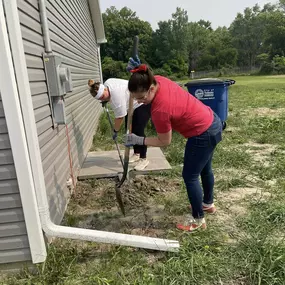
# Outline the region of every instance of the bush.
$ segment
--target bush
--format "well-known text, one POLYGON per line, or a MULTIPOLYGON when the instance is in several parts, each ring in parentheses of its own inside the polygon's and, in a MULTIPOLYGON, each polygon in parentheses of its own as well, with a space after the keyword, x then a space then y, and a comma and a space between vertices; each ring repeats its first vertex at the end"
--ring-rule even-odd
POLYGON ((284 74, 285 72, 285 57, 283 56, 276 55, 275 57, 274 55, 273 62, 274 68, 274 72, 278 74, 284 74))
POLYGON ((273 73, 274 67, 272 63, 273 62, 266 62, 262 64, 260 71, 260 75, 268 75, 273 73))
POLYGON ((181 56, 177 56, 177 58, 168 60, 166 64, 163 65, 163 69, 165 65, 168 67, 169 65, 169 69, 170 73, 181 74, 187 74, 188 66, 186 62, 185 62, 181 56))
POLYGON ((233 73, 232 69, 226 67, 222 67, 219 71, 219 77, 222 76, 226 76, 233 75, 233 73))
POLYGON ((173 74, 167 77, 169 78, 169 79, 173 81, 175 81, 179 80, 179 76, 178 78, 177 74, 173 74))
POLYGON ((269 54, 265 53, 261 53, 263 54, 259 54, 256 59, 257 64, 262 65, 267 62, 269 61, 269 54))
POLYGON ((162 68, 165 72, 166 73, 168 74, 166 75, 170 75, 172 72, 171 67, 166 63, 164 63, 162 67, 162 68))
POLYGON ((105 57, 102 62, 102 70, 104 81, 108 79, 109 78, 119 78, 128 79, 129 74, 127 73, 126 68, 127 64, 121 61, 116 61, 114 60, 110 57, 105 57))
POLYGON ((280 74, 285 74, 285 57, 277 55, 273 57, 272 61, 268 62, 264 62, 261 67, 260 73, 261 75, 280 74))
POLYGON ((161 68, 158 68, 153 70, 154 75, 159 75, 167 77, 169 75, 167 71, 165 69, 161 68))

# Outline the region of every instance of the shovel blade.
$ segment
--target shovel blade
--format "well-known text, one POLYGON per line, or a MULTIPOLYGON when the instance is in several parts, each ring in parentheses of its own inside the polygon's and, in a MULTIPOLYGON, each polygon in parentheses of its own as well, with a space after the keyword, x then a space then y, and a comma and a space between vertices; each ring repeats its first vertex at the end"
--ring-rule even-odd
POLYGON ((117 184, 115 187, 116 199, 120 208, 120 209, 124 216, 125 216, 125 210, 122 198, 122 195, 119 187, 117 187, 117 184))

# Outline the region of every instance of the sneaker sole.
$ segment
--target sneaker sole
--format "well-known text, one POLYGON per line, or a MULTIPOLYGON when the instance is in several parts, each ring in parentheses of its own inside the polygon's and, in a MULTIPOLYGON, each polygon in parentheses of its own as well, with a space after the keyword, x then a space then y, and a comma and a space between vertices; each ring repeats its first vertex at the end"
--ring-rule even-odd
POLYGON ((149 164, 149 160, 148 162, 144 168, 142 169, 136 169, 136 167, 133 168, 137 171, 143 171, 149 164))
POLYGON ((139 161, 139 159, 134 161, 129 161, 129 163, 134 163, 139 161))
POLYGON ((141 159, 139 158, 135 160, 133 160, 129 159, 129 163, 134 163, 139 161, 141 159))
POLYGON ((189 226, 185 226, 181 224, 177 224, 176 227, 179 230, 185 231, 189 233, 192 233, 197 232, 202 230, 206 230, 207 228, 207 227, 206 223, 202 224, 201 226, 191 230, 189 226))
POLYGON ((202 210, 208 214, 213 215, 215 214, 217 210, 215 209, 212 211, 206 210, 202 210))

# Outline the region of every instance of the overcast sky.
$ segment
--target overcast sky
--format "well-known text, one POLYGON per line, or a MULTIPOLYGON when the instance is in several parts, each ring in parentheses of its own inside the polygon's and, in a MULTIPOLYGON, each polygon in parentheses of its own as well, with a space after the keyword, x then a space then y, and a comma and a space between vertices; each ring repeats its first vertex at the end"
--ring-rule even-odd
POLYGON ((219 26, 229 26, 238 12, 243 12, 244 8, 249 7, 253 7, 257 2, 261 7, 267 3, 275 3, 278 1, 262 0, 189 0, 100 0, 101 11, 103 12, 111 6, 115 6, 118 10, 126 6, 135 12, 139 18, 150 23, 154 29, 158 28, 157 23, 160 21, 171 19, 171 14, 175 12, 176 6, 186 10, 188 14, 189 21, 198 21, 201 19, 211 21, 213 29, 219 26))

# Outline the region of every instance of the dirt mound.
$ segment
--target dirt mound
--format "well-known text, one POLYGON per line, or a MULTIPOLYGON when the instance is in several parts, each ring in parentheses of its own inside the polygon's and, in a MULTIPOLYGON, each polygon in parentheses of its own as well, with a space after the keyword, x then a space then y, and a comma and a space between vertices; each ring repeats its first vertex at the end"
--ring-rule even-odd
POLYGON ((163 236, 168 228, 173 227, 173 221, 170 220, 163 204, 161 204, 162 197, 178 190, 180 186, 180 180, 170 180, 166 177, 150 176, 144 176, 140 175, 126 182, 122 185, 121 190, 123 200, 126 212, 125 218, 120 211, 117 205, 115 193, 115 179, 102 179, 79 182, 77 185, 76 193, 72 199, 67 210, 68 215, 76 216, 78 221, 75 226, 85 228, 134 234, 142 234, 150 236, 159 237, 163 236))
POLYGON ((173 185, 165 178, 161 177, 154 177, 139 175, 129 181, 122 186, 121 190, 124 200, 125 205, 128 206, 135 207, 133 206, 139 207, 144 206, 148 202, 149 198, 154 196, 160 193, 164 193, 174 191, 178 183, 173 185))

